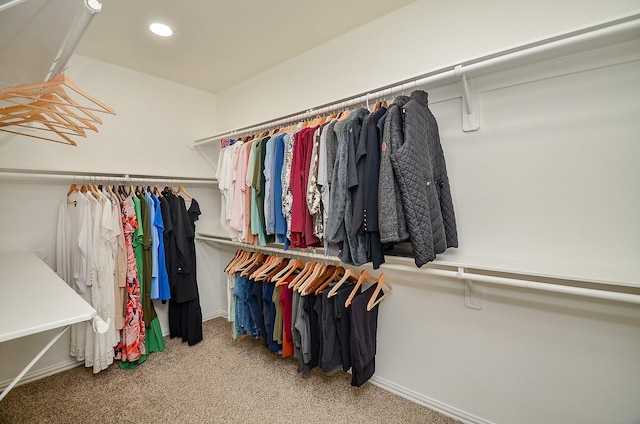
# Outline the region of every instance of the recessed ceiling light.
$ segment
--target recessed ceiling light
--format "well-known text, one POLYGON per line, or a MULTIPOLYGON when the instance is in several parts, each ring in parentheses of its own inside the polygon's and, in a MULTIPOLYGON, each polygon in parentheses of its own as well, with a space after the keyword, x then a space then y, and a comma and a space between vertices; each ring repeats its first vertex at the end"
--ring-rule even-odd
POLYGON ((170 37, 173 33, 172 29, 168 26, 164 24, 160 23, 152 23, 149 27, 150 30, 155 34, 159 36, 166 37, 170 37))

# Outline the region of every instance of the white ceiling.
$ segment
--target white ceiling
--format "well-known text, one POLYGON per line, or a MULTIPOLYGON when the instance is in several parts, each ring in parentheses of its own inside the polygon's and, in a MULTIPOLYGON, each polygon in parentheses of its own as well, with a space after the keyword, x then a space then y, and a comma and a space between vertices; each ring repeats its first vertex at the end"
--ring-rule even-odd
POLYGON ((186 1, 164 0, 103 0, 103 10, 95 16, 77 48, 77 53, 214 93, 233 85, 376 18, 409 4, 415 0, 374 1, 370 0, 334 0, 312 1, 290 0, 196 0, 186 1), (156 37, 148 29, 148 25, 155 21, 166 23, 173 28, 174 36, 169 38, 156 37))
POLYGON ((8 7, 0 12, 0 88, 9 85, 40 82, 44 81, 67 35, 82 12, 84 7, 82 1, 74 0, 29 0, 18 4, 8 0, 0 0, 0 7, 8 7), (8 4, 17 4, 9 8, 8 4))

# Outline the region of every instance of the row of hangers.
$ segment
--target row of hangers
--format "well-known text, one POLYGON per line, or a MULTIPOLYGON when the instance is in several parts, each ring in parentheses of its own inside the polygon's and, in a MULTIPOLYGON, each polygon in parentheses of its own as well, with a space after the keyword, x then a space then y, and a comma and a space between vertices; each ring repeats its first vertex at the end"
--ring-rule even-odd
POLYGON ((376 278, 366 270, 362 270, 359 274, 350 268, 319 263, 310 261, 305 263, 297 259, 290 259, 279 256, 269 255, 259 252, 250 252, 239 249, 234 257, 225 268, 224 272, 230 274, 239 274, 255 281, 273 282, 277 288, 285 285, 290 289, 297 291, 303 296, 313 294, 318 295, 330 285, 335 282, 335 284, 329 292, 328 297, 334 296, 340 287, 347 283, 355 283, 345 303, 345 307, 348 307, 362 285, 366 280, 377 285, 367 305, 368 311, 383 300, 393 289, 392 285, 388 282, 383 274, 376 278), (380 291, 384 294, 378 298, 380 291), (296 276, 289 281, 291 275, 296 276), (383 291, 384 286, 387 290, 383 291))
POLYGON ((102 124, 102 120, 93 112, 105 113, 115 115, 116 111, 83 91, 67 76, 63 74, 58 74, 48 81, 3 88, 0 92, 0 105, 5 102, 14 106, 0 107, 0 131, 76 146, 76 142, 71 137, 86 137, 86 130, 98 132, 98 128, 93 124, 102 124), (55 134, 60 138, 44 137, 51 132, 55 134), (68 94, 65 87, 74 93, 75 98, 68 94), (41 132, 34 133, 33 129, 41 132))
MULTIPOLYGON (((352 111, 346 108, 345 109, 328 114, 317 115, 314 119, 309 120, 309 119, 299 122, 295 122, 285 127, 278 126, 272 129, 263 132, 245 136, 238 138, 239 141, 245 142, 270 136, 271 137, 284 133, 289 133, 299 127, 302 128, 311 128, 319 126, 329 122, 334 119, 342 120, 347 118, 352 111)), ((373 107, 370 108, 371 113, 375 113, 378 109, 388 107, 387 100, 383 98, 373 104, 373 107)), ((366 107, 369 109, 368 100, 366 107)))
MULTIPOLYGON (((86 193, 89 192, 93 194, 97 199, 103 190, 121 202, 128 196, 144 194, 146 192, 157 195, 159 197, 163 197, 163 193, 170 192, 177 196, 178 195, 182 195, 191 201, 193 198, 185 189, 181 184, 176 190, 170 186, 165 186, 163 190, 160 190, 158 186, 151 187, 149 184, 145 189, 144 185, 136 185, 135 187, 132 185, 126 186, 121 184, 117 185, 105 184, 107 185, 97 184, 85 184, 79 185, 75 183, 72 183, 67 193, 67 197, 76 192, 86 193)), ((76 202, 68 202, 74 204, 76 202)))

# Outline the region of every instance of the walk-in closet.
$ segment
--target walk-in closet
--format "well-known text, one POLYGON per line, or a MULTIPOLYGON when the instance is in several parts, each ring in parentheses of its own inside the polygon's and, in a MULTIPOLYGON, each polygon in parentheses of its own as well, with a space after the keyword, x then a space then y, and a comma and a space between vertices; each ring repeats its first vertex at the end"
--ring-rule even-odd
POLYGON ((120 2, 89 0, 17 0, 0 2, 0 416, 0 423, 79 422, 178 422, 495 423, 640 423, 640 189, 640 119, 640 4, 636 1, 488 2, 409 0, 380 4, 357 0, 342 2, 120 2))

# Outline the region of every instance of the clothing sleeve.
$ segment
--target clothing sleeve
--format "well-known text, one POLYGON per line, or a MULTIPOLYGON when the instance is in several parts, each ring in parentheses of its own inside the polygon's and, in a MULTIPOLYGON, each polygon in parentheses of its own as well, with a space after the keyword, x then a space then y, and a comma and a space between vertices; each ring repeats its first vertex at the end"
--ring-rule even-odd
POLYGON ((303 223, 304 223, 302 203, 304 200, 304 191, 302 187, 303 183, 304 151, 304 142, 303 137, 305 132, 303 130, 296 134, 295 138, 290 177, 290 188, 292 195, 291 224, 291 232, 303 232, 303 223))
POLYGON ((381 242, 385 243, 402 241, 398 232, 399 224, 398 210, 395 202, 401 201, 397 189, 391 161, 391 153, 392 147, 391 134, 397 124, 397 119, 395 118, 399 113, 399 109, 397 105, 391 105, 388 111, 386 120, 384 124, 381 146, 379 184, 378 211, 384 211, 385 218, 378 222, 381 242))
POLYGON ((192 263, 189 248, 189 244, 187 239, 190 225, 187 214, 186 208, 183 199, 178 195, 178 206, 177 221, 175 225, 176 235, 176 248, 177 246, 176 262, 175 266, 178 273, 183 274, 188 274, 192 272, 192 263))
MULTIPOLYGON (((329 204, 330 208, 325 235, 328 242, 333 243, 339 243, 345 240, 345 228, 344 224, 346 204, 347 186, 347 168, 348 152, 347 139, 338 134, 338 138, 336 158, 332 178, 329 204)), ((340 131, 342 127, 336 129, 340 131)))
POLYGON ((320 212, 321 198, 320 190, 318 185, 319 153, 320 148, 321 128, 319 128, 314 132, 313 139, 313 143, 311 153, 311 158, 309 170, 308 183, 306 189, 306 200, 309 211, 311 215, 315 215, 320 212))
POLYGON ((358 186, 358 178, 356 164, 357 159, 356 156, 356 148, 359 141, 359 134, 355 134, 353 126, 352 125, 347 133, 348 160, 347 158, 347 188, 351 189, 358 186))

